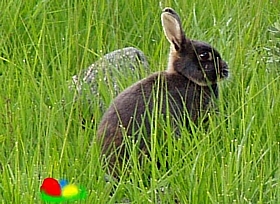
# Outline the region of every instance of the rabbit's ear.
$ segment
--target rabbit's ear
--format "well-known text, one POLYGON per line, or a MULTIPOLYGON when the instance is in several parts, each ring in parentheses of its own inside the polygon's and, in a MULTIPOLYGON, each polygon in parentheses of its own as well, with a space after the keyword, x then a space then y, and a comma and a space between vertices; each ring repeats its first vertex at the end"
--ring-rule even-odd
POLYGON ((161 14, 161 18, 162 24, 164 31, 165 35, 170 43, 174 45, 174 48, 178 51, 182 49, 182 45, 184 46, 186 39, 185 35, 182 29, 182 26, 180 18, 178 14, 171 8, 165 8, 164 10, 163 8, 163 13, 161 14))

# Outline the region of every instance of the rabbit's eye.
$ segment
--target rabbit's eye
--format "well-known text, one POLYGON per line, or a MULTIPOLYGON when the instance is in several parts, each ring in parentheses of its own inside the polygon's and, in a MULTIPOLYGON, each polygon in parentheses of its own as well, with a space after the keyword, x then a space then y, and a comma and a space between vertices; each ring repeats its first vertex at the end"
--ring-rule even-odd
POLYGON ((210 61, 214 58, 212 58, 212 53, 210 52, 204 52, 200 54, 199 55, 199 59, 202 61, 210 61))

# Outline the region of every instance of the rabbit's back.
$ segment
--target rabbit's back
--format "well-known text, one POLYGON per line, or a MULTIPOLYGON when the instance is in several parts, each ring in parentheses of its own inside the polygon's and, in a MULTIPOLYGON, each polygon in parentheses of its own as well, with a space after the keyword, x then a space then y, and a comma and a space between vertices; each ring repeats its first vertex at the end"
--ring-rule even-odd
MULTIPOLYGON (((155 109, 155 105, 158 105, 160 114, 165 115, 169 114, 172 120, 178 122, 186 122, 182 125, 188 125, 189 120, 196 122, 201 111, 206 110, 213 94, 216 96, 218 92, 216 83, 209 87, 207 86, 203 87, 196 84, 188 79, 184 76, 177 73, 158 72, 142 80, 128 88, 116 97, 103 117, 98 130, 98 137, 102 142, 102 152, 106 154, 111 152, 111 150, 119 147, 122 143, 124 130, 127 135, 132 135, 138 130, 142 124, 145 127, 146 137, 149 137, 151 132, 151 121, 149 117, 155 109)), ((144 143, 140 143, 140 148, 144 148, 144 143)))

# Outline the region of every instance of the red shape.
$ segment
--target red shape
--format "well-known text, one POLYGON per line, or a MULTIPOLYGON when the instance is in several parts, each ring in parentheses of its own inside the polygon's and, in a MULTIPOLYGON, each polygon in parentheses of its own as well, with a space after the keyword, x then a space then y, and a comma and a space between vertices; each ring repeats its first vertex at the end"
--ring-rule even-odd
POLYGON ((45 178, 41 187, 40 186, 40 191, 44 191, 45 193, 46 194, 52 196, 61 196, 61 188, 58 181, 52 178, 46 178, 46 180, 45 178))

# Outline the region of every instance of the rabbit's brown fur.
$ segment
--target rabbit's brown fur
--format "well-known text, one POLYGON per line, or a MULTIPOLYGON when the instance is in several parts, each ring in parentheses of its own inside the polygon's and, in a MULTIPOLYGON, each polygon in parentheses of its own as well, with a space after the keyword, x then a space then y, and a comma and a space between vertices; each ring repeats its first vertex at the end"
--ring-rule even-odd
MULTIPOLYGON (((148 139, 151 132, 151 123, 145 112, 147 111, 151 113, 155 105, 162 104, 161 114, 165 115, 170 114, 173 121, 184 123, 187 127, 190 119, 195 123, 202 112, 207 111, 212 98, 218 98, 218 90, 217 81, 228 76, 227 64, 221 58, 218 52, 208 44, 203 42, 188 39, 183 32, 180 19, 176 12, 170 8, 165 8, 162 14, 162 22, 165 34, 171 45, 171 49, 167 71, 155 73, 131 86, 118 95, 104 115, 98 128, 97 137, 101 142, 102 146, 102 153, 108 157, 112 173, 116 173, 113 169, 122 163, 125 147, 123 143, 123 134, 132 135, 137 131, 143 122, 148 139), (159 100, 158 96, 162 96, 159 100), (169 107, 167 111, 166 107, 169 107)), ((140 149, 146 149, 144 142, 140 143, 140 149)))

